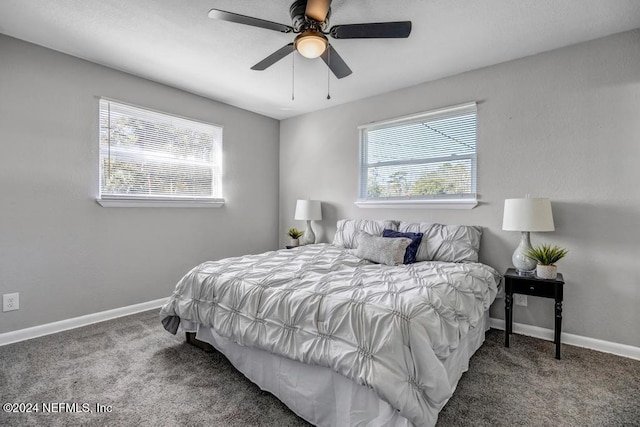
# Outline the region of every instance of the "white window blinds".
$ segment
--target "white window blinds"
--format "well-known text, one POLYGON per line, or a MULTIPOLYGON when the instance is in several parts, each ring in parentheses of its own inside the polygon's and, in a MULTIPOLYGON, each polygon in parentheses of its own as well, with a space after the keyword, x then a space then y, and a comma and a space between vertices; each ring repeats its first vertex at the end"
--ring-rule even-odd
POLYGON ((119 103, 102 98, 99 103, 100 139, 100 199, 138 199, 194 201, 221 200, 222 196, 221 180, 222 128, 212 125, 119 103))
POLYGON ((476 146, 477 110, 475 102, 462 105, 393 120, 360 126, 361 144, 359 195, 360 201, 382 200, 397 201, 405 200, 476 199, 476 146))

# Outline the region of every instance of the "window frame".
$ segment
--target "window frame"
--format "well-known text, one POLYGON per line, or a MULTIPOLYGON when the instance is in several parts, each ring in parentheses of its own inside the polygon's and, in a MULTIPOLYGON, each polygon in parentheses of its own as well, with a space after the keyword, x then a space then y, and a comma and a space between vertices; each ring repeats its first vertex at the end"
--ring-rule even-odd
POLYGON ((97 96, 97 118, 98 166, 97 193, 96 202, 104 207, 166 207, 179 208, 183 207, 196 208, 221 208, 225 203, 223 188, 223 143, 224 127, 221 125, 150 108, 106 97, 97 96), (215 166, 220 170, 220 197, 151 196, 147 197, 136 195, 126 195, 122 194, 116 195, 102 194, 103 164, 103 158, 100 139, 101 135, 101 127, 100 118, 102 110, 101 105, 102 101, 139 109, 148 112, 214 127, 219 136, 218 149, 219 158, 215 166))
MULTIPOLYGON (((470 102, 381 121, 373 122, 358 126, 359 136, 358 197, 354 204, 361 208, 424 208, 447 209, 471 209, 478 205, 477 194, 477 102, 470 102), (410 196, 372 197, 367 196, 368 171, 372 164, 367 163, 367 151, 368 147, 366 137, 369 131, 391 127, 395 125, 420 122, 426 119, 432 120, 441 117, 449 116, 453 113, 465 114, 474 111, 476 115, 476 141, 475 152, 471 154, 445 157, 452 160, 471 159, 471 192, 464 195, 410 196)), ((433 158, 425 163, 425 159, 414 159, 406 161, 389 161, 389 165, 437 163, 441 162, 443 158, 433 158)))

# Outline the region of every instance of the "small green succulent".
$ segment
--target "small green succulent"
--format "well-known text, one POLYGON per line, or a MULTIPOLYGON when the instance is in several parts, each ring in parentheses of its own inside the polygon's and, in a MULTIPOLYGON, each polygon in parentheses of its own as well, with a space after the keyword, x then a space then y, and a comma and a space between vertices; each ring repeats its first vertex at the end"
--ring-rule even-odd
POLYGON ((293 239, 298 239, 304 235, 304 232, 299 230, 298 229, 294 227, 295 228, 290 228, 287 233, 289 237, 290 237, 293 239))
POLYGON ((568 252, 567 250, 558 246, 552 246, 548 244, 541 244, 541 245, 534 247, 527 252, 526 256, 537 261, 541 265, 553 265, 558 261, 566 256, 568 252))

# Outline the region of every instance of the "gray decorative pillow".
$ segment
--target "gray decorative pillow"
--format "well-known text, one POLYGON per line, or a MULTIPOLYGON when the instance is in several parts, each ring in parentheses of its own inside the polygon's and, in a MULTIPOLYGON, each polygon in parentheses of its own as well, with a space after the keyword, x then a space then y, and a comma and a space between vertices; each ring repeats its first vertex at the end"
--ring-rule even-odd
POLYGON ((360 258, 372 261, 376 263, 392 266, 403 264, 406 248, 411 244, 412 240, 408 238, 400 237, 401 238, 382 237, 374 236, 365 232, 359 232, 358 236, 358 244, 355 255, 360 258))
POLYGON ((478 262, 478 255, 482 233, 482 227, 478 226, 454 225, 447 225, 435 223, 410 223, 402 221, 399 225, 398 231, 403 232, 423 232, 423 238, 417 252, 416 261, 435 261, 458 262, 478 262))
POLYGON ((349 249, 357 248, 358 244, 358 240, 357 237, 359 232, 362 231, 375 236, 382 236, 384 229, 398 230, 398 222, 389 220, 377 220, 355 219, 342 219, 337 222, 337 229, 333 241, 333 245, 349 249))

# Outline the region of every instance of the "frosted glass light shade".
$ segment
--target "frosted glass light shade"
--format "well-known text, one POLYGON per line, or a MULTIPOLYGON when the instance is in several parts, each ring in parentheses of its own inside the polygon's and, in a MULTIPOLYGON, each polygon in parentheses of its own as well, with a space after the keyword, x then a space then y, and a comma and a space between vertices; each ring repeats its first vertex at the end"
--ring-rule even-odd
POLYGON ((503 221, 502 229, 506 231, 519 231, 540 232, 555 231, 550 199, 546 198, 520 198, 518 199, 506 199, 504 204, 503 221))
POLYGON ((327 38, 315 32, 305 32, 297 37, 295 41, 295 49, 303 56, 310 59, 316 58, 322 55, 328 46, 327 38))
POLYGON ((295 220, 322 220, 321 209, 321 202, 316 200, 297 200, 295 212, 294 217, 295 220))

